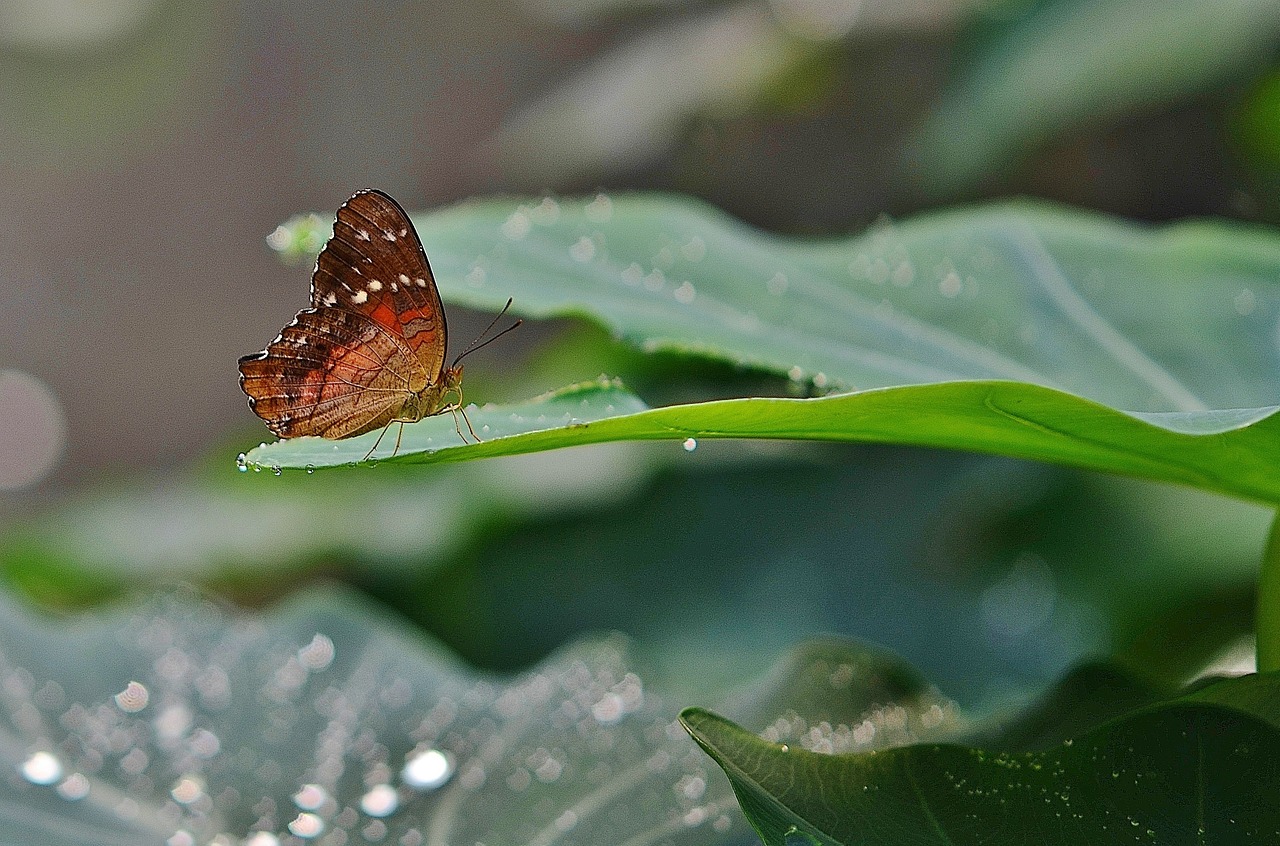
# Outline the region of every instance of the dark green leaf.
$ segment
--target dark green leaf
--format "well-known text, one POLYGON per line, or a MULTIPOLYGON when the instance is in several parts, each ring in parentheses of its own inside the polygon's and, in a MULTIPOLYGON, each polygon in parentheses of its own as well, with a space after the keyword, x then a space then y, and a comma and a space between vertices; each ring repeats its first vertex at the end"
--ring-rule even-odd
MULTIPOLYGON (((1219 681, 1197 692, 1120 717, 1039 751, 1004 751, 997 736, 996 750, 952 745, 919 745, 853 754, 818 754, 800 744, 770 743, 722 718, 701 709, 687 709, 680 718, 695 739, 727 772, 744 810, 767 845, 783 844, 789 832, 800 831, 826 846, 894 844, 1071 843, 1109 844, 1158 843, 1236 844, 1274 839, 1280 831, 1280 809, 1267 798, 1280 788, 1280 695, 1280 681, 1274 676, 1219 681)), ((1062 714, 1069 725, 1079 716, 1069 709, 1062 714)))

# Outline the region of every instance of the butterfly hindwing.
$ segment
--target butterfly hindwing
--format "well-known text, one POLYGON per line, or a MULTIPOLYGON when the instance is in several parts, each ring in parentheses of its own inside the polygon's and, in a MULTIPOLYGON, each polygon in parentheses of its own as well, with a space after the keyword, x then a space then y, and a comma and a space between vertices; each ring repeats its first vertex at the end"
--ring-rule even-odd
POLYGON ((377 429, 398 418, 405 405, 431 378, 416 355, 391 331, 369 316, 339 308, 304 309, 262 353, 240 359, 241 386, 249 396, 251 408, 266 421, 269 428, 280 437, 312 435, 338 439, 377 429))
POLYGON ((434 381, 440 381, 446 356, 447 330, 441 301, 425 252, 408 216, 394 199, 377 190, 359 191, 338 209, 333 235, 318 257, 312 283, 312 306, 317 309, 340 308, 367 316, 402 339, 434 381))

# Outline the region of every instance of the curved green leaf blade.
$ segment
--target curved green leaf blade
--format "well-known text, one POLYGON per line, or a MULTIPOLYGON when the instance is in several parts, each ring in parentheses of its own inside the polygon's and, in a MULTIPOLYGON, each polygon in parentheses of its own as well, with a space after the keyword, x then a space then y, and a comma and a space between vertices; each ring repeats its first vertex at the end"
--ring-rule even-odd
MULTIPOLYGON (((1047 461, 1178 483, 1268 502, 1280 501, 1280 422, 1272 415, 1244 428, 1233 428, 1237 421, 1226 415, 1224 428, 1214 429, 1202 415, 1191 418, 1201 425, 1197 434, 1186 434, 1167 425, 1172 418, 1130 415, 1047 388, 1010 382, 958 382, 870 391, 811 399, 745 398, 649 409, 619 385, 597 383, 577 386, 522 405, 467 411, 474 425, 488 440, 464 446, 447 415, 407 425, 394 458, 394 425, 373 458, 401 462, 450 461, 521 453, 616 440, 673 440, 693 449, 700 438, 751 438, 853 441, 956 448, 1047 461)), ((343 441, 298 438, 261 446, 247 454, 244 466, 274 470, 330 467, 359 462, 369 451, 379 432, 343 441)), ((1182 414, 1171 421, 1181 424, 1188 418, 1182 414)))
POLYGON ((1190 696, 1130 714, 1042 751, 999 751, 948 745, 919 745, 861 754, 830 755, 767 741, 704 709, 687 709, 680 717, 687 730, 728 774, 743 808, 767 846, 784 842, 798 832, 825 846, 895 844, 967 844, 1021 842, 1226 844, 1273 838, 1280 827, 1280 809, 1268 799, 1280 785, 1280 770, 1273 765, 1280 750, 1280 726, 1275 706, 1276 678, 1217 683, 1208 695, 1190 696))

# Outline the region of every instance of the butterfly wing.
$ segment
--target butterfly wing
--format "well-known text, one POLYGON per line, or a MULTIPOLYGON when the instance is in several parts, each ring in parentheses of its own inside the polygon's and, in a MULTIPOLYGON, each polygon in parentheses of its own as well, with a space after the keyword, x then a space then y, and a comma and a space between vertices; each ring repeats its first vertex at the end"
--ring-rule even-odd
POLYGON ((357 435, 379 428, 398 418, 405 406, 430 378, 418 357, 395 333, 368 315, 337 308, 304 309, 263 352, 240 359, 241 387, 249 395, 251 409, 265 420, 272 432, 283 438, 312 435, 335 439, 357 435))
POLYGON ((336 307, 365 315, 403 340, 435 383, 442 381, 447 343, 447 329, 441 299, 423 247, 408 215, 396 201, 380 191, 368 190, 356 193, 338 209, 333 235, 318 257, 312 283, 312 307, 319 309, 336 307))

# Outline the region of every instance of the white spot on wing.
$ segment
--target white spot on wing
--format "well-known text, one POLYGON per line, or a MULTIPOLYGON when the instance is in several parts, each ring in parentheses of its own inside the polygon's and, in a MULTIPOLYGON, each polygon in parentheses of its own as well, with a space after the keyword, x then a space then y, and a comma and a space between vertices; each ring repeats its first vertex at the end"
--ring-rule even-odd
POLYGON ((328 306, 332 306, 336 305, 337 299, 335 294, 331 292, 325 295, 323 299, 324 304, 328 306))
POLYGON ((390 289, 393 293, 394 292, 398 291, 398 286, 396 282, 392 282, 391 284, 390 282, 390 289))
POLYGON ((371 240, 368 231, 361 228, 358 232, 358 237, 363 240, 367 241, 371 240))
POLYGON ((403 273, 399 275, 399 282, 403 285, 407 286, 410 284, 410 280, 407 275, 403 273))
POLYGON ((415 279, 415 284, 419 287, 426 288, 427 284, 426 280, 422 278, 415 279))
POLYGON ((383 233, 383 237, 388 241, 393 243, 396 239, 396 235, 393 233, 388 231, 383 233))
POLYGON ((363 303, 369 298, 367 292, 362 290, 355 293, 352 297, 352 301, 358 304, 363 303))
POLYGON ((368 283, 368 290, 373 292, 377 292, 381 290, 384 285, 378 280, 371 279, 368 283))

